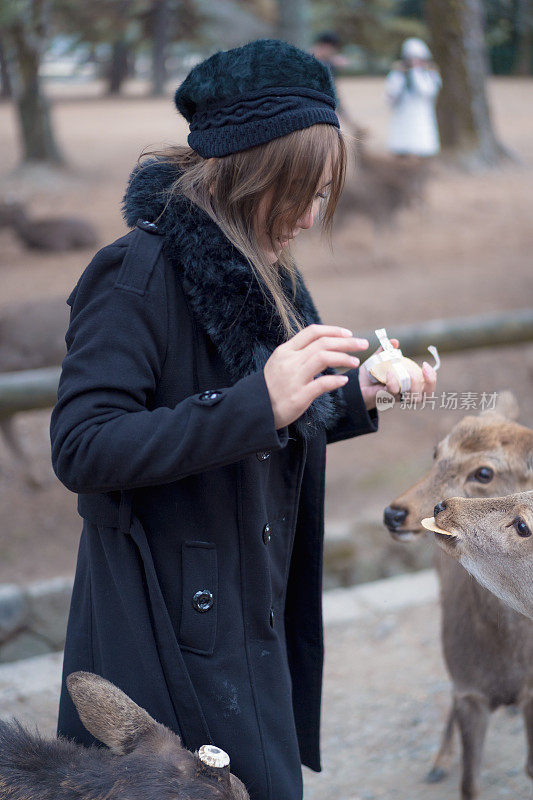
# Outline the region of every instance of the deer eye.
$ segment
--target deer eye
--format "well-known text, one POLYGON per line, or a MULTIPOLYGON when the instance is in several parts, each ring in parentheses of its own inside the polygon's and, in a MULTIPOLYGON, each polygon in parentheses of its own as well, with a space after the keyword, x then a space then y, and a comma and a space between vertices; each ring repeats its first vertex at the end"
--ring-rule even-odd
POLYGON ((473 480, 484 484, 488 483, 493 479, 494 475, 494 471, 490 468, 485 466, 478 468, 470 477, 469 475, 469 480, 473 480))
POLYGON ((507 527, 514 526, 519 536, 524 537, 528 537, 532 535, 531 530, 521 517, 517 516, 507 527))

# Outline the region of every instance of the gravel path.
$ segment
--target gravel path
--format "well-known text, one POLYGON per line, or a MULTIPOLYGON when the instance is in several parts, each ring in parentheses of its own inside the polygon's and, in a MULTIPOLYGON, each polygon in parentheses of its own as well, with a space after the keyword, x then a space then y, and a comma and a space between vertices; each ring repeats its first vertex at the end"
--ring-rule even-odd
MULTIPOLYGON (((438 604, 434 602, 403 612, 387 613, 328 627, 326 639, 327 655, 323 717, 323 772, 316 775, 305 769, 306 800, 459 800, 460 765, 458 753, 448 778, 440 784, 429 785, 423 782, 438 748, 450 697, 449 683, 441 657, 438 630, 438 604)), ((482 775, 480 800, 524 800, 532 796, 530 783, 523 770, 526 748, 521 715, 501 709, 493 715, 487 739, 482 775)))
MULTIPOLYGON (((437 749, 449 699, 449 684, 440 653, 439 636, 439 616, 435 576, 431 571, 327 593, 325 599, 326 640, 327 653, 326 660, 322 747, 324 772, 317 774, 305 770, 305 800, 458 800, 459 758, 455 759, 449 778, 440 784, 428 785, 423 781, 437 749)), ((59 654, 0 666, 0 718, 8 718, 12 715, 37 724, 43 732, 54 733, 61 661, 59 654)), ((501 709, 493 715, 487 741, 482 775, 480 800, 525 800, 531 797, 531 784, 524 774, 525 740, 521 716, 506 709, 501 709)))

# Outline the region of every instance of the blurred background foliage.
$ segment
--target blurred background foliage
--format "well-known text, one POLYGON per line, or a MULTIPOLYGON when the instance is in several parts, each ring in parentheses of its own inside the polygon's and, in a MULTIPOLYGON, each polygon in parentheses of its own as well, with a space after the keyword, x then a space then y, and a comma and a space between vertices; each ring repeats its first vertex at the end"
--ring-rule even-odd
MULTIPOLYGON (((24 159, 62 163, 64 159, 55 139, 42 80, 101 80, 103 94, 119 96, 127 79, 143 79, 151 96, 163 96, 167 82, 182 79, 195 64, 216 50, 234 47, 256 38, 276 36, 308 49, 318 33, 329 31, 339 34, 343 61, 337 72, 341 75, 383 75, 399 56, 401 44, 408 36, 419 36, 429 41, 442 75, 445 89, 439 101, 439 122, 443 146, 472 149, 483 136, 482 127, 491 139, 489 111, 483 87, 488 67, 493 73, 530 75, 533 68, 533 0, 400 0, 211 0, 93 0, 89 3, 78 0, 0 0, 0 97, 15 99, 24 159), (453 118, 458 133, 448 132, 442 121, 453 118), (478 120, 477 107, 484 109, 484 120, 478 120)), ((494 141, 482 156, 483 163, 497 163, 502 150, 494 141)))
MULTIPOLYGON (((0 0, 0 45, 4 67, 2 74, 4 95, 6 91, 6 40, 15 21, 28 16, 37 9, 41 14, 43 30, 46 34, 43 71, 57 69, 56 61, 69 59, 80 74, 90 69, 108 80, 108 92, 118 92, 124 78, 153 71, 153 93, 160 94, 165 71, 188 71, 192 62, 218 49, 234 46, 254 38, 273 35, 296 39, 298 44, 308 46, 316 33, 332 29, 341 35, 344 51, 350 62, 345 71, 352 74, 383 74, 398 55, 401 43, 406 36, 428 37, 424 0, 309 0, 218 0, 95 0, 89 3, 78 0, 0 0), (298 28, 291 37, 283 28, 291 24, 291 18, 298 28)), ((482 0, 486 22, 486 39, 491 69, 494 74, 531 74, 533 70, 533 0, 482 0)))

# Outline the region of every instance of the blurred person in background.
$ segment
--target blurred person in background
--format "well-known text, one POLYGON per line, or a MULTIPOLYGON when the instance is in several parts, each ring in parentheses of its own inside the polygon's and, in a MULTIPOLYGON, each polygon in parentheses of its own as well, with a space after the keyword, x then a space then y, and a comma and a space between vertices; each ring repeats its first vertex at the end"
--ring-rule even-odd
POLYGON ((324 31, 316 36, 311 52, 329 71, 332 77, 335 87, 337 95, 337 114, 348 131, 353 134, 357 134, 363 130, 357 123, 347 110, 340 97, 336 80, 340 70, 350 66, 350 60, 346 56, 342 54, 342 44, 340 36, 334 31, 324 31))
POLYGON ((436 101, 441 85, 441 77, 432 60, 431 52, 425 42, 415 37, 404 40, 401 51, 401 60, 394 64, 386 79, 386 96, 391 108, 391 114, 387 144, 389 150, 400 156, 429 157, 436 155, 440 149, 438 129, 435 109, 436 101))
MULTIPOLYGON (((292 240, 310 228, 319 216, 328 231, 343 184, 346 150, 335 111, 336 99, 330 72, 308 53, 278 40, 261 40, 215 55, 193 68, 175 94, 175 105, 190 125, 188 143, 153 152, 133 169, 124 199, 124 215, 131 232, 101 250, 82 275, 68 300, 72 310, 57 400, 51 419, 52 466, 61 481, 76 494, 83 524, 65 647, 58 733, 84 744, 98 744, 82 725, 64 682, 76 670, 96 672, 114 683, 156 719, 180 735, 191 751, 211 742, 229 752, 232 772, 244 782, 253 800, 302 800, 301 763, 320 771, 319 737, 323 652, 321 602, 326 444, 377 431, 376 395, 383 387, 372 383, 354 355, 369 344, 337 325, 323 325, 291 253, 292 240)), ((413 375, 412 392, 433 393, 437 374, 425 363, 422 376, 413 375)), ((400 383, 391 371, 385 390, 399 397, 400 383)))
POLYGON ((341 40, 338 34, 333 31, 325 31, 316 36, 311 52, 320 61, 329 69, 333 77, 337 77, 339 70, 350 65, 350 61, 341 53, 341 40))

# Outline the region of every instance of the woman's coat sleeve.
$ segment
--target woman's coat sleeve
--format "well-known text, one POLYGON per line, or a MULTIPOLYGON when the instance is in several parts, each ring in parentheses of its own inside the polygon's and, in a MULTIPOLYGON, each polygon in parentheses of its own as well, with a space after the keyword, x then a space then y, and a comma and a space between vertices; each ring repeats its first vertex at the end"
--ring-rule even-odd
POLYGON ((171 407, 150 408, 165 357, 167 318, 165 282, 161 261, 155 265, 146 290, 143 294, 122 287, 118 278, 125 249, 120 240, 99 252, 82 276, 72 296, 71 322, 66 336, 67 355, 63 363, 57 401, 51 420, 52 463, 57 476, 72 491, 80 493, 104 492, 172 482, 191 474, 228 464, 259 451, 283 447, 288 441, 287 427, 276 431, 270 399, 262 371, 251 374, 229 387, 211 387, 212 391, 190 396, 171 407))
POLYGON ((387 76, 385 84, 385 94, 390 104, 394 105, 399 99, 405 89, 405 75, 403 71, 394 68, 387 76))
POLYGON ((378 431, 378 413, 376 409, 367 410, 363 398, 359 382, 359 367, 345 372, 349 379, 347 383, 337 391, 341 394, 345 411, 339 418, 334 426, 328 430, 326 439, 328 444, 360 435, 378 431))

